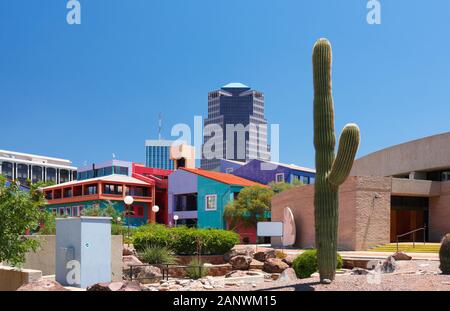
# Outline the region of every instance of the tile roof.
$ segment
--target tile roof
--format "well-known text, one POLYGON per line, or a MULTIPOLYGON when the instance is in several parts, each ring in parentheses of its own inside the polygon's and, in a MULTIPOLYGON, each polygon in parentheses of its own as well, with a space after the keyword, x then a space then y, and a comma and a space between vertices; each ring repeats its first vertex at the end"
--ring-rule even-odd
POLYGON ((267 187, 267 186, 247 179, 230 174, 223 173, 219 172, 209 171, 201 169, 184 168, 180 168, 180 169, 202 176, 211 179, 215 180, 222 183, 231 185, 252 186, 258 186, 267 187))

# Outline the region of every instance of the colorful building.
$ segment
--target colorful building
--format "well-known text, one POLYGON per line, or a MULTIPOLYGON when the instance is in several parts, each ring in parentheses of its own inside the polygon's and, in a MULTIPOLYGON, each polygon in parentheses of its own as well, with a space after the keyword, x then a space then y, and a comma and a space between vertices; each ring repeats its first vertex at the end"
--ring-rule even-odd
MULTIPOLYGON (((183 224, 195 226, 202 228, 208 228, 227 229, 227 225, 223 216, 225 207, 229 201, 233 201, 244 187, 259 185, 263 185, 234 175, 197 169, 182 168, 172 173, 169 177, 169 189, 168 193, 169 213, 169 224, 174 224, 173 217, 178 216, 177 224, 183 224)), ((254 237, 254 228, 250 234, 254 237)))
POLYGON ((114 159, 100 163, 95 163, 82 167, 78 171, 78 180, 85 180, 89 178, 94 178, 106 176, 113 174, 128 176, 155 185, 155 205, 158 205, 159 211, 156 216, 156 222, 164 224, 167 224, 168 217, 167 190, 167 177, 174 171, 147 167, 141 164, 114 159))
POLYGON ((313 184, 315 180, 315 171, 316 170, 291 164, 284 164, 275 162, 259 160, 260 159, 254 159, 243 165, 232 170, 231 174, 260 183, 265 184, 272 182, 281 182, 292 183, 297 180, 305 184, 313 184))
POLYGON ((75 217, 81 215, 83 209, 96 207, 100 208, 104 208, 111 204, 118 212, 124 212, 126 208, 124 201, 125 196, 129 195, 134 198, 134 202, 130 208, 133 215, 125 217, 125 223, 133 226, 137 226, 155 222, 155 213, 151 211, 155 201, 155 182, 149 179, 145 181, 125 175, 114 174, 111 175, 81 180, 69 182, 48 187, 43 188, 47 204, 46 208, 55 214, 61 216, 70 216, 75 217))

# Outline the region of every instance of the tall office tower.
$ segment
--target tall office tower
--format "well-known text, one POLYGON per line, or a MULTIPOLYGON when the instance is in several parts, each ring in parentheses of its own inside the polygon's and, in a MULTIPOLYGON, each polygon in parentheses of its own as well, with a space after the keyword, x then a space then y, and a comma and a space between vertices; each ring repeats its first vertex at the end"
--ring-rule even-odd
POLYGON ((149 167, 171 170, 175 169, 174 168, 174 161, 171 157, 171 146, 174 141, 168 140, 163 140, 157 139, 159 140, 146 140, 145 144, 146 150, 146 166, 149 167))
POLYGON ((264 94, 240 83, 231 83, 218 90, 213 91, 208 94, 208 116, 204 122, 204 137, 201 167, 208 170, 217 170, 220 166, 221 159, 225 159, 243 162, 253 159, 270 160, 270 152, 267 140, 267 121, 264 117, 264 94))

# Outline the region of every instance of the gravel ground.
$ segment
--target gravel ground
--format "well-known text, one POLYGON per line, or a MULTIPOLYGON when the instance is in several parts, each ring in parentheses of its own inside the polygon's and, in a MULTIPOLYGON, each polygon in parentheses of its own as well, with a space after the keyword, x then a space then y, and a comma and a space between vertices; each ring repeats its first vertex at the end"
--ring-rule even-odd
POLYGON ((397 267, 395 272, 389 274, 367 275, 352 275, 347 271, 346 273, 337 275, 335 281, 329 285, 320 284, 318 276, 305 279, 300 279, 293 282, 283 282, 277 281, 260 283, 255 286, 249 285, 244 285, 234 288, 226 288, 226 290, 241 291, 251 290, 300 291, 450 291, 450 275, 444 275, 440 274, 439 265, 439 261, 430 261, 415 260, 411 261, 396 261, 397 267))

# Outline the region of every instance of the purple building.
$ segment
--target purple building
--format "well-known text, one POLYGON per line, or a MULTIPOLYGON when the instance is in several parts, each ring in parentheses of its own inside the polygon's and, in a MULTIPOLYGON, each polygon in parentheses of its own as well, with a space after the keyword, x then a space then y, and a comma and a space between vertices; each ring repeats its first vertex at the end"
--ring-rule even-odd
POLYGON ((267 184, 271 182, 280 182, 293 183, 296 179, 304 184, 313 184, 315 180, 315 170, 313 169, 302 167, 291 164, 285 164, 255 159, 233 170, 232 174, 244 178, 263 184, 267 184))

